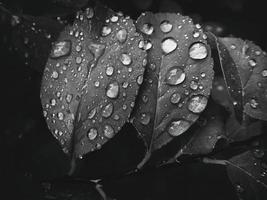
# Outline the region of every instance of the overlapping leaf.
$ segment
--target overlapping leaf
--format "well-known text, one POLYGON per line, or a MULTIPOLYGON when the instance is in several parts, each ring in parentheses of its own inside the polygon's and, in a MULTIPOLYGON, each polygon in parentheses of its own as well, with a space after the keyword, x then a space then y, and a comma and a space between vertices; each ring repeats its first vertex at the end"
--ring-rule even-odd
POLYGON ((267 120, 267 96, 266 92, 267 82, 267 70, 266 66, 267 62, 266 53, 261 50, 258 46, 249 41, 244 41, 240 39, 234 38, 217 38, 213 35, 209 34, 212 41, 211 44, 213 46, 217 49, 221 64, 221 68, 223 72, 229 95, 232 101, 236 117, 241 124, 243 117, 243 112, 250 116, 254 118, 263 120, 267 120))
POLYGON ((87 8, 84 13, 78 13, 74 24, 65 28, 58 40, 54 45, 52 50, 44 72, 41 93, 41 98, 45 116, 48 126, 55 137, 60 141, 63 148, 66 152, 70 152, 75 157, 79 157, 91 151, 98 149, 118 132, 127 120, 134 105, 136 95, 143 76, 145 59, 146 53, 137 46, 142 40, 142 36, 136 32, 132 20, 101 6, 97 6, 95 9, 87 8))
POLYGON ((206 37, 199 25, 195 26, 190 18, 178 14, 162 13, 159 14, 145 13, 137 20, 137 27, 143 34, 146 42, 139 45, 148 51, 148 63, 145 74, 144 81, 139 94, 136 108, 133 113, 133 118, 132 122, 143 138, 148 149, 145 161, 151 152, 158 149, 167 143, 173 138, 182 134, 198 119, 199 115, 206 107, 213 79, 213 61, 210 55, 210 50, 206 42, 206 37))

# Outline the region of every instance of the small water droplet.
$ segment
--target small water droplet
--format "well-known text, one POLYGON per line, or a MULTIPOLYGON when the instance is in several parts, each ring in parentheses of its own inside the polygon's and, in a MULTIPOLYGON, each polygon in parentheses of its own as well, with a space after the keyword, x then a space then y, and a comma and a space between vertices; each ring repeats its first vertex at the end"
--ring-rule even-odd
POLYGON ((195 96, 190 99, 188 104, 188 108, 191 112, 196 113, 201 113, 206 107, 208 100, 205 96, 199 95, 197 96, 195 96))
POLYGON ((263 70, 261 74, 262 74, 263 77, 267 77, 267 70, 265 70, 267 69, 263 70))
POLYGON ((153 33, 154 29, 154 26, 153 28, 152 24, 147 23, 145 24, 144 24, 141 30, 142 32, 148 35, 151 35, 153 33))
POLYGON ((59 120, 63 120, 64 118, 64 114, 61 112, 60 111, 57 115, 59 120))
POLYGON ((89 139, 90 140, 94 140, 97 136, 98 132, 95 128, 92 128, 88 131, 87 136, 89 139))
POLYGON ((190 84, 190 88, 193 90, 197 90, 198 86, 198 83, 194 81, 191 81, 190 84))
POLYGON ((102 36, 108 36, 111 32, 112 31, 110 27, 106 26, 103 26, 102 31, 102 36))
POLYGON ((90 19, 94 16, 94 10, 93 9, 89 7, 90 8, 86 8, 86 16, 89 20, 90 19))
POLYGON ((112 138, 114 135, 114 128, 113 130, 112 126, 108 125, 105 125, 104 128, 104 133, 105 137, 110 138, 112 138))
POLYGON ((162 51, 166 54, 168 54, 172 52, 176 49, 178 45, 176 41, 172 38, 166 38, 162 41, 161 45, 162 51))
POLYGON ((109 65, 106 69, 106 75, 108 76, 112 76, 114 71, 114 67, 110 66, 109 65))
POLYGON ((170 135, 175 137, 180 135, 186 131, 190 126, 190 123, 187 121, 180 119, 182 120, 174 121, 170 124, 170 125, 168 129, 168 132, 170 135))
POLYGON ((244 192, 244 188, 239 184, 237 184, 236 187, 236 191, 239 193, 243 193, 244 192))
POLYGON ((236 45, 233 44, 229 47, 234 50, 235 48, 236 50, 236 45))
POLYGON ((167 33, 171 31, 173 26, 168 20, 165 20, 161 22, 160 27, 160 28, 163 33, 167 33))
POLYGON ((141 85, 143 82, 143 75, 139 75, 137 78, 137 84, 141 85))
POLYGON ((110 21, 114 23, 118 21, 119 17, 117 15, 113 15, 110 19, 110 21))
POLYGON ((180 84, 184 81, 186 76, 185 75, 184 71, 182 69, 178 67, 173 67, 175 68, 172 68, 167 72, 166 77, 166 83, 170 85, 176 85, 180 84))
POLYGON ((64 56, 69 55, 71 48, 71 41, 67 40, 66 41, 62 41, 56 42, 53 46, 52 53, 51 51, 50 57, 53 58, 58 58, 64 56))
POLYGON ((120 43, 124 43, 126 41, 127 37, 127 33, 126 29, 122 29, 118 31, 116 35, 117 39, 120 43))
POLYGON ((142 98, 143 102, 146 103, 148 102, 148 97, 145 95, 143 95, 142 98))
POLYGON ((193 37, 196 38, 198 38, 200 36, 200 32, 196 31, 193 33, 193 37))
POLYGON ((113 111, 113 104, 112 103, 108 103, 104 108, 102 111, 102 116, 106 118, 110 117, 112 115, 113 111))
POLYGON ((254 59, 251 59, 248 61, 250 66, 253 67, 255 67, 257 63, 256 62, 254 59))
POLYGON ((117 82, 113 82, 109 84, 106 91, 106 95, 110 98, 117 98, 117 97, 119 93, 119 84, 117 82))
POLYGON ((141 115, 140 122, 144 125, 145 125, 149 124, 150 120, 150 118, 151 118, 149 114, 143 113, 141 115))
POLYGON ((259 104, 256 100, 257 99, 251 99, 250 102, 250 106, 255 109, 257 108, 259 104))
POLYGON ((96 86, 94 87, 99 87, 100 86, 100 82, 99 81, 95 81, 94 85, 96 86))
POLYGON ((179 103, 180 99, 181 99, 181 95, 177 92, 176 92, 172 94, 170 99, 171 103, 175 104, 179 103))
POLYGON ((75 48, 76 51, 79 52, 83 49, 82 48, 80 45, 77 45, 75 48))
POLYGON ((77 57, 76 58, 76 64, 81 64, 82 60, 83 59, 79 56, 77 57))
POLYGON ((125 89, 128 87, 129 83, 127 82, 123 82, 122 88, 123 87, 125 89))
POLYGON ((93 108, 88 114, 88 119, 93 119, 96 113, 96 108, 93 108))
POLYGON ((67 93, 66 98, 67 103, 70 103, 72 101, 73 95, 72 94, 68 94, 67 93))
POLYGON ((48 115, 47 111, 44 110, 43 112, 43 116, 46 117, 47 117, 47 113, 48 115))
POLYGON ((57 71, 53 71, 52 74, 52 78, 57 79, 59 75, 57 71))
POLYGON ((189 56, 193 59, 200 60, 206 58, 208 54, 208 52, 205 44, 203 43, 197 42, 199 43, 196 43, 192 44, 189 50, 189 56))
POLYGON ((51 99, 50 103, 51 103, 52 106, 55 106, 56 104, 56 100, 55 99, 51 99))
POLYGON ((128 54, 122 53, 124 54, 121 54, 120 60, 122 63, 122 64, 127 66, 131 64, 132 61, 130 56, 128 54))
POLYGON ((262 149, 254 149, 253 153, 254 157, 258 158, 259 159, 263 157, 265 153, 264 152, 262 149))

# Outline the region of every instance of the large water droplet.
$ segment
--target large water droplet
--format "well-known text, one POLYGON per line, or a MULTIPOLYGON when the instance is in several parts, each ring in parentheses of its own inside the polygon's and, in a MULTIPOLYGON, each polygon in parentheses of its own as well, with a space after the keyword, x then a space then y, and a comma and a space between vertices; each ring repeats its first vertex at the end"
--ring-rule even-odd
POLYGON ((94 140, 97 136, 98 132, 95 128, 92 128, 88 131, 87 136, 89 139, 90 140, 94 140))
POLYGON ((97 59, 104 54, 104 51, 106 46, 102 44, 98 43, 90 43, 88 47, 90 51, 93 55, 95 59, 97 59))
POLYGON ((148 35, 151 35, 153 33, 154 29, 154 26, 153 28, 152 24, 147 23, 145 24, 144 24, 141 30, 142 32, 148 35))
POLYGON ((122 64, 127 66, 131 64, 132 61, 130 56, 127 54, 123 53, 120 58, 120 60, 122 63, 122 64))
POLYGON ((111 28, 107 26, 103 26, 102 31, 102 36, 108 36, 111 32, 111 28))
POLYGON ((168 20, 165 20, 161 22, 160 27, 161 31, 165 33, 167 33, 171 31, 173 26, 168 20))
POLYGON ((106 69, 106 75, 108 76, 112 76, 114 71, 114 67, 110 66, 109 65, 106 69))
POLYGON ((106 95, 110 98, 116 98, 118 96, 119 92, 119 84, 117 82, 113 82, 109 84, 106 91, 106 95))
POLYGON ((150 120, 150 115, 145 113, 142 113, 141 115, 140 122, 144 125, 145 125, 149 124, 150 120))
POLYGON ((181 99, 181 95, 177 92, 176 92, 172 94, 170 99, 171 103, 175 104, 179 103, 180 99, 181 99))
POLYGON ((71 48, 71 41, 67 40, 65 41, 60 41, 55 43, 53 47, 52 51, 50 55, 51 58, 58 58, 64 56, 69 55, 71 48))
POLYGON ((110 138, 112 138, 114 135, 114 128, 113 130, 112 126, 108 125, 105 125, 104 128, 104 133, 105 137, 110 138))
POLYGON ((196 113, 201 113, 205 108, 207 104, 208 100, 205 96, 199 95, 197 96, 195 96, 190 99, 188 104, 188 108, 191 112, 196 113))
POLYGON ((180 84, 184 81, 186 76, 185 75, 184 71, 182 69, 178 67, 173 67, 175 68, 172 68, 167 72, 166 77, 166 83, 170 85, 176 85, 180 84))
POLYGON ((178 45, 176 41, 172 38, 166 38, 162 41, 161 45, 162 51, 166 54, 168 54, 172 52, 176 49, 178 45))
POLYGON ((106 118, 110 117, 113 112, 113 105, 114 104, 110 103, 106 105, 102 111, 102 116, 106 118))
POLYGON ((200 60, 206 58, 208 54, 208 51, 205 44, 203 43, 197 42, 199 43, 196 43, 192 44, 189 50, 189 56, 193 59, 200 60))
POLYGON ((120 43, 124 43, 126 41, 127 37, 127 33, 126 29, 122 29, 118 31, 116 35, 117 39, 120 43))
POLYGON ((183 120, 179 120, 177 121, 173 121, 170 125, 168 129, 168 133, 172 136, 178 136, 185 132, 190 126, 190 123, 187 121, 183 120))

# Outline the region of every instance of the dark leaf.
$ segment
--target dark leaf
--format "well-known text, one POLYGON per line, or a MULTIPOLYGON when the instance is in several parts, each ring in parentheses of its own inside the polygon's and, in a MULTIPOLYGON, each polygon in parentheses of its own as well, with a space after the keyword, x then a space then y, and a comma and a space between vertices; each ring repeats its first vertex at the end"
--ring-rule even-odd
POLYGON ((230 159, 227 163, 227 167, 228 175, 231 181, 235 187, 238 195, 240 199, 249 200, 253 199, 254 200, 262 200, 266 199, 267 193, 267 166, 266 161, 263 160, 264 154, 267 151, 258 148, 251 151, 247 151, 230 159))
POLYGON ((127 120, 134 105, 135 98, 143 75, 144 70, 143 63, 146 63, 146 52, 137 46, 142 40, 142 36, 135 32, 135 28, 132 20, 124 17, 119 13, 115 13, 111 10, 101 6, 97 6, 94 10, 89 8, 82 12, 78 13, 74 24, 65 28, 58 40, 54 45, 52 50, 44 72, 41 93, 41 98, 45 117, 50 130, 53 134, 60 142, 64 150, 72 154, 74 158, 80 157, 89 152, 98 149, 118 132, 127 120))
POLYGON ((142 166, 150 156, 151 152, 159 149, 166 144, 172 139, 182 134, 198 119, 199 115, 206 107, 212 83, 213 75, 213 61, 210 56, 210 50, 206 42, 206 37, 199 25, 195 26, 190 18, 178 14, 162 13, 158 14, 146 13, 141 16, 137 22, 137 27, 143 34, 146 40, 146 44, 140 44, 144 49, 148 50, 148 63, 145 74, 144 80, 133 116, 132 122, 144 140, 148 150, 145 158, 140 166, 142 166))

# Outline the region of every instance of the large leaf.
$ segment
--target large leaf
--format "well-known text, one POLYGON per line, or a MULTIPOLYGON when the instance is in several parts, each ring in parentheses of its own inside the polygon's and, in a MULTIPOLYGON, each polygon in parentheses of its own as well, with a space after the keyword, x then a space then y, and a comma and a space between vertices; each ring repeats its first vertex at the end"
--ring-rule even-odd
POLYGON ((44 72, 41 93, 41 97, 44 114, 49 128, 53 134, 60 142, 65 152, 72 154, 74 158, 79 157, 91 151, 98 149, 118 132, 127 120, 134 105, 135 98, 140 84, 141 84, 144 70, 143 63, 146 63, 146 52, 137 46, 142 40, 142 36, 135 31, 135 28, 132 20, 101 6, 96 6, 95 9, 88 8, 83 12, 78 13, 75 22, 71 25, 66 27, 53 47, 44 72))
POLYGON ((250 116, 254 118, 263 120, 267 120, 267 95, 266 91, 267 83, 267 67, 266 69, 267 60, 266 53, 261 50, 260 47, 249 41, 244 41, 240 39, 234 38, 217 38, 213 35, 209 34, 211 41, 211 45, 216 47, 220 60, 220 62, 229 95, 231 97, 235 112, 235 114, 239 122, 242 122, 243 118, 243 112, 250 116))
POLYGON ((256 148, 252 151, 247 151, 241 154, 234 157, 227 161, 227 168, 228 174, 230 179, 234 185, 240 198, 240 199, 249 200, 253 199, 256 200, 262 200, 266 199, 267 195, 267 167, 266 160, 263 159, 266 152, 265 150, 256 148))
POLYGON ((148 50, 148 64, 146 70, 143 84, 138 99, 136 108, 133 114, 132 122, 137 129, 143 139, 148 150, 145 158, 140 166, 146 162, 152 152, 160 148, 174 138, 182 134, 198 119, 199 115, 206 107, 212 83, 213 75, 213 61, 210 56, 210 50, 206 42, 206 37, 199 25, 195 26, 190 18, 177 14, 164 13, 154 14, 148 12, 141 15, 137 22, 137 28, 143 33, 146 43, 141 45, 144 49, 148 50))

